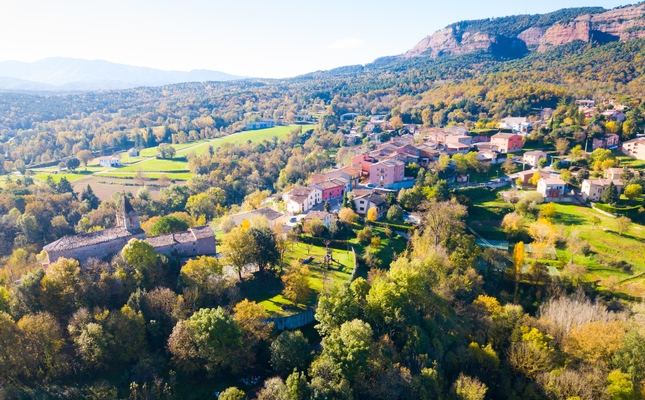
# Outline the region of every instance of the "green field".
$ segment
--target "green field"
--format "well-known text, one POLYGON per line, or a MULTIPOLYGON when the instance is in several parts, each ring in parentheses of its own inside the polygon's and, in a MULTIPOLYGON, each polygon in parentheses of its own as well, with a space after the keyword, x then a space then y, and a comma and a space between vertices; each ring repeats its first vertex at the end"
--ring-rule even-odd
POLYGON ((92 174, 88 172, 87 174, 82 174, 78 173, 72 174, 64 173, 66 174, 55 174, 41 173, 33 175, 33 178, 40 180, 44 182, 47 180, 48 176, 52 177, 55 183, 58 183, 64 177, 70 182, 85 178, 91 176, 92 174))
MULTIPOLYGON (((255 141, 270 140, 274 137, 281 139, 299 126, 280 126, 278 127, 259 130, 245 131, 219 138, 204 140, 183 144, 171 145, 177 150, 176 157, 182 160, 163 160, 154 158, 157 152, 157 147, 146 148, 140 152, 141 156, 150 157, 118 169, 120 171, 135 171, 140 170, 154 172, 189 172, 188 164, 183 158, 187 155, 194 152, 195 154, 200 155, 207 151, 210 145, 215 149, 227 143, 236 144, 245 143, 248 141, 255 141)), ((142 157, 130 157, 127 161, 135 161, 142 157)), ((303 130, 313 128, 313 125, 302 126, 303 130)))
POLYGON ((150 158, 143 161, 124 167, 112 169, 107 173, 114 173, 120 171, 136 171, 140 170, 146 172, 146 171, 155 172, 189 172, 188 163, 183 159, 178 160, 162 159, 150 158))

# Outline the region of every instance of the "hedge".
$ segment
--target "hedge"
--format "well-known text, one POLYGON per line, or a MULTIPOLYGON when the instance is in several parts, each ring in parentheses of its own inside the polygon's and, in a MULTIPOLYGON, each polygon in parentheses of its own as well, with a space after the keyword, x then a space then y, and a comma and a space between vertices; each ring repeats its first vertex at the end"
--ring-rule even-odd
POLYGON ((599 203, 592 203, 594 207, 602 211, 604 211, 613 215, 621 216, 625 216, 629 217, 633 219, 641 217, 643 213, 641 210, 642 206, 637 206, 621 208, 612 206, 607 204, 599 203))

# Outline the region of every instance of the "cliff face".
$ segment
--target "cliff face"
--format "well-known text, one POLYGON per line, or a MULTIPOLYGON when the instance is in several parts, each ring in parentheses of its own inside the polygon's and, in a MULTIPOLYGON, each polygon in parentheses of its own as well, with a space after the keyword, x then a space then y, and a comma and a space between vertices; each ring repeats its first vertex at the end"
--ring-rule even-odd
POLYGON ((592 14, 578 15, 574 18, 563 18, 555 21, 544 16, 526 16, 526 18, 517 17, 516 26, 508 27, 507 18, 496 27, 496 20, 489 20, 458 23, 428 36, 401 57, 411 57, 426 56, 434 58, 444 55, 459 55, 479 51, 484 51, 504 55, 517 56, 530 51, 547 51, 552 48, 576 41, 596 41, 602 43, 620 40, 624 41, 645 37, 645 3, 592 14), (515 32, 512 28, 518 28, 515 32))

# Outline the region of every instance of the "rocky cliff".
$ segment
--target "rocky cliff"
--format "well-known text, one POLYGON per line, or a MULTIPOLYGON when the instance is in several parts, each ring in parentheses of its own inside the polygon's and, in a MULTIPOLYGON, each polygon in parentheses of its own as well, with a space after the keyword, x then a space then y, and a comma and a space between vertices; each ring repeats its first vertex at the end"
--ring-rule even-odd
POLYGON ((605 43, 613 41, 625 41, 645 36, 645 3, 610 10, 596 9, 567 9, 544 15, 517 16, 477 21, 466 21, 451 25, 425 38, 401 57, 413 57, 426 56, 434 58, 444 55, 459 55, 479 51, 489 52, 497 55, 511 57, 521 56, 530 51, 543 52, 555 47, 576 41, 605 43))

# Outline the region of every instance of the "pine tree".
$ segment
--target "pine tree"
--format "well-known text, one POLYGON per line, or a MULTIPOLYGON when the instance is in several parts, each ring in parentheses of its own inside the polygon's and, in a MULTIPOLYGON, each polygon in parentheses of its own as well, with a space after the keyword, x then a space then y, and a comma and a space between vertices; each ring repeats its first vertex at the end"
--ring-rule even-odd
POLYGON ((58 193, 70 193, 74 194, 73 188, 72 187, 70 183, 67 179, 66 177, 62 177, 57 186, 57 189, 58 193))
POLYGON ((613 182, 610 182, 608 186, 605 190, 602 196, 602 201, 607 204, 613 205, 619 202, 619 197, 617 189, 613 182))
POLYGON ((84 189, 81 195, 81 200, 83 201, 87 201, 92 209, 95 209, 99 207, 100 201, 98 197, 94 194, 92 189, 90 185, 88 184, 85 190, 84 189))

